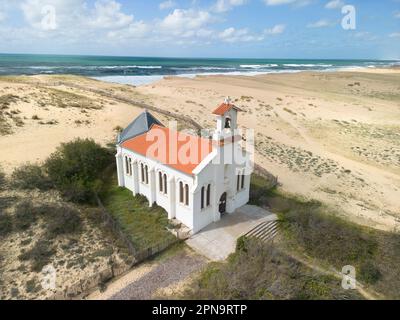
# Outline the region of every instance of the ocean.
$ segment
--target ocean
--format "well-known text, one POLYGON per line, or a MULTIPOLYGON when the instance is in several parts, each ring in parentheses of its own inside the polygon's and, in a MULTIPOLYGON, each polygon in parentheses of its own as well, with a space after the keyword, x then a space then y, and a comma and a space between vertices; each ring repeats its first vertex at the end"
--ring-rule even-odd
POLYGON ((111 82, 136 85, 148 84, 161 79, 166 76, 194 77, 198 75, 226 74, 251 76, 260 74, 307 71, 334 71, 349 68, 372 68, 399 65, 400 61, 378 60, 315 60, 293 59, 237 59, 173 58, 128 57, 98 56, 37 55, 16 54, 0 54, 0 75, 27 75, 50 74, 67 74, 80 75, 111 82))

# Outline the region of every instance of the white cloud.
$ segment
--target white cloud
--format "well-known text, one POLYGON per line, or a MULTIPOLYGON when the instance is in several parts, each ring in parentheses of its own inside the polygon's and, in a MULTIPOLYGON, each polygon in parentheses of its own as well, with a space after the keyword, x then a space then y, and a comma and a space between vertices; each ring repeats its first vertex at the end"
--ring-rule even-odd
POLYGON ((88 20, 88 25, 95 28, 105 28, 105 29, 126 27, 132 23, 134 19, 133 15, 127 15, 121 12, 121 4, 113 0, 102 0, 95 3, 95 8, 92 15, 88 20))
POLYGON ((313 1, 311 0, 263 0, 266 5, 269 6, 276 6, 283 5, 292 4, 296 6, 304 6, 308 5, 313 1))
POLYGON ((171 0, 166 0, 168 1, 161 2, 159 5, 159 9, 162 10, 168 9, 172 8, 176 6, 176 2, 171 0))
POLYGON ((392 33, 388 36, 391 38, 400 38, 400 32, 394 32, 396 33, 392 33))
POLYGON ((217 1, 213 7, 213 9, 214 11, 219 13, 224 12, 226 12, 232 9, 233 7, 245 5, 248 1, 249 0, 217 0, 217 1))
POLYGON ((394 17, 398 19, 400 19, 400 11, 396 12, 395 11, 394 17))
POLYGON ((265 34, 274 35, 283 33, 285 31, 286 27, 284 24, 279 24, 269 29, 265 29, 264 32, 265 34))
POLYGON ((23 12, 25 19, 32 28, 46 31, 50 30, 46 26, 46 18, 49 14, 54 15, 54 20, 55 24, 53 29, 68 32, 75 30, 81 30, 85 27, 97 29, 111 29, 125 27, 132 23, 135 17, 123 13, 121 4, 114 0, 99 0, 94 3, 94 8, 90 10, 87 6, 86 1, 82 0, 24 0, 20 6, 23 12))
POLYGON ((142 39, 149 35, 151 31, 151 28, 146 24, 142 21, 138 21, 140 22, 135 22, 131 24, 126 28, 125 28, 118 30, 109 31, 107 34, 107 37, 112 40, 116 40, 123 41, 127 39, 135 40, 140 39, 142 39))
POLYGON ((325 6, 325 8, 330 9, 338 9, 344 6, 345 5, 343 1, 339 0, 331 0, 333 1, 329 1, 325 6))
POLYGON ((161 21, 160 26, 164 32, 173 32, 176 34, 181 34, 188 30, 199 29, 206 25, 210 23, 213 19, 209 12, 205 11, 199 11, 192 9, 176 9, 161 21))
POLYGON ((358 31, 360 32, 356 32, 353 36, 355 37, 353 38, 359 39, 365 41, 373 41, 377 39, 378 39, 378 37, 369 32, 365 31, 358 31))
POLYGON ((309 28, 320 28, 329 27, 334 25, 335 24, 330 21, 325 19, 322 19, 313 23, 311 23, 306 26, 309 28))
POLYGON ((252 35, 247 28, 241 29, 236 29, 233 27, 231 27, 226 29, 218 34, 218 38, 223 41, 226 42, 232 43, 237 42, 251 42, 262 41, 265 37, 261 35, 252 35))
MULTIPOLYGON (((221 41, 229 43, 240 42, 256 42, 265 39, 265 33, 256 34, 245 28, 240 29, 232 28, 221 30, 215 24, 221 21, 221 17, 215 11, 190 8, 185 10, 177 8, 160 19, 154 18, 147 21, 136 20, 132 12, 126 12, 120 0, 96 0, 92 3, 86 0, 21 0, 12 4, 14 9, 20 9, 25 20, 25 26, 0 28, 0 43, 17 43, 26 45, 31 42, 35 47, 42 46, 46 48, 60 48, 83 44, 87 47, 104 46, 121 46, 137 44, 143 46, 164 43, 179 45, 206 45, 221 41), (42 8, 49 4, 54 8, 55 16, 55 23, 53 28, 48 28, 42 24, 44 15, 42 8)), ((269 30, 268 34, 277 34, 283 31, 284 26, 277 25, 269 30)), ((247 0, 228 0, 228 4, 233 7, 245 4, 247 0)), ((0 13, 8 11, 2 10, 1 3, 6 0, 0 0, 0 13)))

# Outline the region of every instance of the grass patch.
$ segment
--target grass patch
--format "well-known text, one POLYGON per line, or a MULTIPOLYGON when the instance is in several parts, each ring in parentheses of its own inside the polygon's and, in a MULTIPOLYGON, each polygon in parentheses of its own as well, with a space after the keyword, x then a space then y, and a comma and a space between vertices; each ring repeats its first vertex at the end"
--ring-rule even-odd
POLYGON ((168 218, 165 210, 157 206, 150 208, 146 198, 140 196, 134 197, 128 189, 118 187, 116 174, 114 172, 108 180, 101 193, 100 196, 106 208, 117 220, 130 238, 133 244, 137 250, 142 250, 158 244, 163 241, 174 237, 166 228, 168 225, 168 218))

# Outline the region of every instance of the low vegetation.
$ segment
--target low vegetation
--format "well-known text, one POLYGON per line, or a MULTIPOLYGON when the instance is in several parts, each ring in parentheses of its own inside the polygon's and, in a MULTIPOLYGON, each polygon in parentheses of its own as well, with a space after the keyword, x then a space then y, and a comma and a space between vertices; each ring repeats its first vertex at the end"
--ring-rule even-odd
POLYGON ((251 204, 264 207, 278 214, 280 221, 280 234, 279 241, 272 244, 266 244, 254 239, 242 238, 238 240, 236 252, 229 257, 226 263, 212 263, 206 269, 190 286, 183 294, 183 298, 192 299, 358 299, 362 298, 357 291, 347 291, 342 289, 340 282, 337 278, 318 273, 293 257, 299 256, 322 268, 335 269, 340 272, 344 266, 350 265, 356 267, 356 280, 387 298, 400 299, 400 280, 398 276, 400 272, 400 235, 396 233, 383 232, 352 223, 338 217, 317 201, 305 201, 269 188, 269 182, 254 174, 251 185, 251 204))
POLYGON ((13 188, 24 190, 29 190, 38 189, 44 191, 51 189, 53 185, 50 179, 46 174, 41 166, 31 164, 27 164, 15 169, 11 176, 11 183, 13 188))
POLYGON ((396 233, 385 232, 366 227, 360 226, 338 217, 330 210, 318 202, 312 201, 307 201, 283 194, 276 190, 263 190, 263 179, 259 177, 254 177, 252 184, 254 191, 252 198, 253 203, 267 207, 272 211, 278 213, 281 221, 282 242, 287 250, 294 250, 316 259, 324 264, 332 266, 340 272, 345 265, 351 265, 356 268, 357 278, 360 282, 370 286, 378 292, 390 298, 399 298, 400 279, 396 276, 400 273, 400 235, 396 233))
POLYGON ((286 299, 308 300, 313 299, 362 299, 355 291, 346 291, 341 288, 339 281, 335 278, 315 273, 310 269, 296 261, 282 251, 279 247, 262 243, 256 240, 249 240, 242 244, 235 253, 231 255, 226 263, 213 263, 209 265, 184 293, 183 298, 189 299, 220 300, 277 299, 281 300, 286 299))
POLYGON ((0 190, 1 190, 5 187, 6 183, 7 179, 6 181, 6 176, 4 172, 0 166, 0 190))
POLYGON ((8 214, 1 212, 0 213, 0 238, 4 237, 11 233, 13 230, 12 217, 8 214))
POLYGON ((52 243, 47 240, 39 240, 31 249, 21 254, 18 258, 22 261, 31 261, 31 271, 36 272, 40 272, 44 266, 50 263, 52 256, 56 253, 52 243))
POLYGON ((78 139, 71 142, 63 144, 48 158, 42 166, 37 165, 27 164, 19 168, 15 169, 12 175, 12 187, 22 190, 30 190, 37 189, 42 191, 46 191, 55 188, 61 192, 66 200, 79 203, 89 203, 93 202, 93 192, 99 190, 102 183, 98 178, 100 173, 103 172, 106 167, 113 162, 113 157, 111 152, 89 139, 78 139))

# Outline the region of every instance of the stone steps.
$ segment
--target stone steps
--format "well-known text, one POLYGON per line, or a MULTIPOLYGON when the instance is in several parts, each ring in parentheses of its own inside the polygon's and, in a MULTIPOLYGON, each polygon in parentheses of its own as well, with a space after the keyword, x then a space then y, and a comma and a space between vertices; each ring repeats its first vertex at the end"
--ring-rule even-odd
POLYGON ((245 234, 245 237, 254 238, 256 238, 264 242, 268 242, 273 241, 273 239, 277 236, 279 229, 279 223, 278 219, 273 221, 263 222, 245 234))

